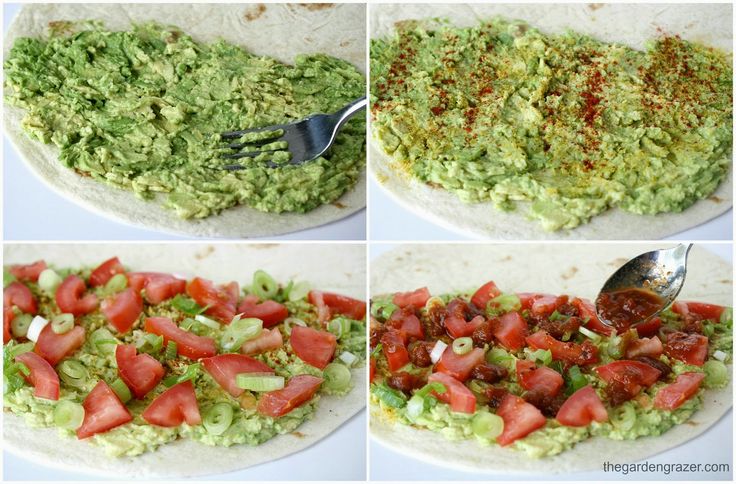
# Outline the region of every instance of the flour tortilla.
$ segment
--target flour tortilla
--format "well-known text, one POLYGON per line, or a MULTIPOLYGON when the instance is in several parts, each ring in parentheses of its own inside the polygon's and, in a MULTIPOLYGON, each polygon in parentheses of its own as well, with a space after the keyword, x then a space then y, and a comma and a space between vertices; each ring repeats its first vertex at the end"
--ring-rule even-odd
MULTIPOLYGON (((673 246, 666 243, 653 244, 578 244, 480 245, 474 244, 402 245, 371 262, 371 295, 411 290, 426 285, 433 295, 475 289, 492 278, 504 292, 540 292, 575 295, 593 299, 607 277, 628 259, 647 251, 673 246)), ((472 440, 450 441, 433 432, 383 420, 377 407, 371 404, 370 425, 371 435, 379 442, 401 453, 433 463, 475 472, 501 472, 511 474, 563 473, 601 469, 604 462, 629 463, 640 461, 685 443, 704 432, 731 409, 733 387, 731 382, 726 389, 705 391, 703 409, 695 413, 690 422, 674 427, 659 437, 646 437, 631 441, 616 441, 601 437, 592 438, 575 445, 571 450, 550 458, 532 459, 522 452, 500 447, 483 447, 472 440)), ((732 265, 696 245, 690 253, 686 283, 679 297, 684 300, 697 300, 731 306, 733 292, 732 265)))
MULTIPOLYGON (((665 5, 627 4, 472 4, 458 5, 378 4, 370 8, 370 34, 372 38, 385 38, 394 32, 396 22, 409 19, 446 18, 459 27, 473 26, 497 15, 524 21, 546 33, 558 33, 571 29, 604 41, 621 43, 642 50, 646 40, 656 37, 658 29, 732 52, 732 4, 665 5)), ((591 222, 571 230, 546 233, 538 222, 525 219, 530 202, 519 202, 514 212, 502 212, 494 208, 492 203, 465 204, 449 191, 430 187, 390 168, 391 159, 374 139, 369 145, 371 173, 388 194, 404 207, 437 224, 473 237, 501 239, 566 239, 580 240, 601 239, 656 240, 701 224, 727 211, 733 204, 732 169, 713 195, 696 203, 682 213, 664 213, 656 215, 636 215, 616 208, 594 217, 591 222)))
MULTIPOLYGON (((251 53, 272 57, 291 65, 299 53, 324 53, 346 60, 365 74, 365 4, 322 4, 318 7, 294 4, 113 4, 33 4, 24 6, 9 28, 5 38, 4 52, 6 56, 17 37, 43 37, 50 21, 96 19, 104 21, 107 28, 114 30, 126 30, 134 23, 152 21, 177 26, 200 42, 211 42, 220 39, 242 46, 251 53)), ((35 175, 60 194, 94 212, 126 223, 171 233, 208 237, 244 238, 277 235, 318 226, 341 219, 365 207, 365 176, 361 175, 357 184, 334 203, 325 205, 305 214, 291 213, 266 213, 241 205, 205 219, 183 220, 161 205, 162 194, 157 201, 142 201, 129 192, 80 175, 65 167, 58 161, 58 148, 31 139, 22 131, 21 124, 25 112, 21 109, 5 105, 4 121, 7 137, 35 175)))
MULTIPOLYGON (((76 244, 72 245, 48 244, 6 245, 4 264, 27 263, 43 258, 50 264, 70 267, 93 266, 116 254, 125 265, 135 270, 149 270, 201 276, 220 282, 235 280, 244 285, 257 269, 267 270, 278 282, 291 279, 309 281, 312 287, 339 292, 360 299, 365 299, 365 252, 362 246, 249 244, 205 245, 76 244)), ((280 435, 259 446, 212 447, 189 440, 181 440, 164 445, 157 450, 135 457, 116 458, 107 456, 101 448, 79 440, 60 437, 54 428, 30 428, 20 416, 4 411, 3 438, 5 449, 44 465, 120 478, 189 477, 226 473, 278 459, 307 448, 328 436, 365 406, 366 366, 352 370, 354 389, 345 397, 321 396, 314 418, 303 423, 295 433, 280 435)))

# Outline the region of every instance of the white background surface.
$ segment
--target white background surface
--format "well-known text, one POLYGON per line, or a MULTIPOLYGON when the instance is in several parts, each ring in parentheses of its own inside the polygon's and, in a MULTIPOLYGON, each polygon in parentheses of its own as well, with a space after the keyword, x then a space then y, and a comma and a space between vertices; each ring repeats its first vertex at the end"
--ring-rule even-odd
MULTIPOLYGON (((370 464, 369 471, 371 480, 444 480, 448 481, 469 480, 537 480, 541 479, 566 481, 577 480, 593 482, 607 480, 732 480, 733 472, 725 473, 673 473, 668 476, 655 473, 637 473, 626 475, 610 472, 585 472, 556 476, 544 473, 544 469, 540 467, 540 475, 517 477, 504 474, 492 474, 470 473, 430 464, 425 462, 404 456, 372 440, 370 444, 370 464)), ((688 464, 692 463, 713 464, 727 463, 732 467, 733 447, 733 409, 703 434, 685 444, 646 460, 650 464, 688 464)), ((733 245, 729 243, 721 244, 701 244, 727 261, 733 261, 733 245)), ((396 246, 391 244, 371 244, 369 260, 372 260, 396 246)), ((521 243, 519 251, 524 250, 521 243)), ((668 243, 663 243, 663 247, 667 247, 668 243)))
MULTIPOLYGON (((185 240, 190 238, 127 225, 90 212, 59 195, 44 184, 29 169, 3 135, 4 196, 4 221, 3 232, 5 240, 185 240)), ((269 240, 364 240, 366 236, 366 210, 364 209, 339 221, 319 227, 281 236, 268 237, 269 240)), ((4 5, 4 31, 20 8, 18 4, 4 5)))

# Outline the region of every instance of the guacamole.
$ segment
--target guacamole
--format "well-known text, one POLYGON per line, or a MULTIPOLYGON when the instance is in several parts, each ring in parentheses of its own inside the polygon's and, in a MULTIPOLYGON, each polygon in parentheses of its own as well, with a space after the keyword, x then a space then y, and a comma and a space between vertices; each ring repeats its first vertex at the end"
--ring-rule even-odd
POLYGON ((617 331, 600 323, 591 302, 581 298, 530 293, 502 293, 492 281, 474 291, 432 296, 426 288, 371 299, 371 399, 379 419, 436 432, 449 440, 472 440, 485 447, 505 446, 536 459, 559 454, 592 437, 625 440, 661 435, 674 426, 688 421, 703 405, 704 391, 724 388, 729 384, 732 358, 732 308, 693 302, 678 302, 656 318, 617 331))
POLYGON ((371 41, 371 106, 373 136, 391 157, 397 170, 431 186, 448 190, 467 203, 492 201, 499 210, 513 210, 517 201, 531 201, 528 216, 549 231, 568 229, 587 223, 592 217, 614 207, 636 214, 679 212, 710 195, 723 180, 729 168, 732 139, 732 59, 727 53, 671 35, 653 39, 645 52, 571 32, 549 36, 525 24, 497 18, 472 28, 422 27, 419 22, 404 22, 393 37, 371 41))
POLYGON ((157 193, 165 194, 164 206, 184 218, 205 218, 240 203, 265 212, 306 212, 337 199, 354 185, 365 162, 364 121, 358 116, 344 126, 328 154, 301 166, 288 166, 288 147, 280 143, 265 146, 275 152, 235 161, 247 168, 236 172, 222 169, 234 160, 224 159, 219 133, 298 121, 312 114, 335 112, 365 93, 365 79, 353 66, 343 60, 319 54, 297 56, 294 65, 285 65, 271 58, 252 55, 242 48, 222 41, 209 44, 196 42, 177 27, 166 27, 152 23, 136 26, 130 31, 109 32, 99 22, 75 22, 55 22, 47 38, 18 38, 5 60, 6 102, 27 111, 22 126, 30 137, 58 146, 60 162, 80 174, 133 192, 142 199, 153 199, 157 193), (267 167, 267 161, 276 161, 276 167, 267 167))
POLYGON ((117 275, 111 277, 109 261, 96 269, 47 268, 28 277, 27 266, 12 266, 5 274, 4 335, 4 409, 22 417, 33 427, 57 427, 61 436, 83 439, 104 449, 109 456, 135 456, 185 437, 209 446, 258 445, 279 435, 292 432, 320 411, 320 395, 343 396, 354 390, 351 373, 365 361, 365 324, 359 310, 365 303, 348 298, 353 308, 330 309, 325 316, 323 300, 316 301, 305 282, 280 285, 260 270, 252 283, 240 291, 234 282, 220 287, 196 277, 186 283, 166 274, 125 272, 121 264, 116 266, 117 275), (167 393, 183 384, 192 386, 193 409, 200 421, 163 422, 149 410, 162 405, 167 393), (76 277, 85 282, 84 298, 95 296, 98 304, 73 318, 73 328, 56 335, 50 333, 67 304, 65 284, 76 277), (122 408, 128 415, 124 422, 89 432, 89 422, 95 417, 93 396, 102 384, 116 393, 108 407, 122 408), (290 406, 273 411, 264 402, 288 390, 293 382, 306 377, 315 380, 318 386, 303 394, 292 394, 290 406), (126 331, 119 330, 121 311, 112 309, 128 297, 129 291, 139 291, 141 305, 126 331), (153 383, 141 392, 130 372, 136 373, 121 355, 125 348, 137 353, 138 365, 146 364, 137 377, 153 383), (323 343, 322 362, 315 362, 315 346, 292 343, 297 326, 323 343), (242 371, 256 379, 282 380, 271 388, 246 387, 236 382, 242 371), (22 365, 26 351, 46 360, 52 376, 43 378, 35 365, 22 365), (60 408, 71 402, 83 412, 84 421, 69 424, 60 408), (167 319, 184 332, 158 334, 152 322, 167 319), (213 342, 207 356, 199 359, 188 354, 200 341, 213 342), (50 320, 41 333, 34 336, 30 317, 50 320), (43 381, 56 380, 56 395, 40 396, 43 381), (66 346, 66 336, 82 327, 79 345, 66 346), (108 273, 108 282, 92 286, 100 271, 108 273), (228 375, 230 364, 240 365, 237 374, 228 375), (35 305, 30 306, 19 294, 28 294, 35 305), (148 280, 142 292, 137 287, 140 280, 148 280), (245 333, 237 333, 242 322, 247 322, 245 333), (259 311, 263 320, 247 316, 259 311), (159 292, 168 286, 165 301, 159 292), (240 312, 231 318, 226 309, 240 312), (234 395, 232 385, 238 385, 239 395, 234 395))

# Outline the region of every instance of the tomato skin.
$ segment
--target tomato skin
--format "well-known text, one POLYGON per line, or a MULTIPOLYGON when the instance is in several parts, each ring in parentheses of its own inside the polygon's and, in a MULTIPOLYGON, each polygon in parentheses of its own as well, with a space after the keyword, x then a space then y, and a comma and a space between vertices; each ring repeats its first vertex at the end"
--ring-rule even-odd
POLYGON ((332 318, 332 314, 341 314, 355 320, 361 320, 365 317, 366 309, 366 303, 363 301, 334 293, 318 291, 310 291, 308 295, 308 299, 310 303, 318 307, 318 312, 320 315, 320 322, 325 322, 332 318))
POLYGON ((393 372, 397 371, 404 366, 409 363, 410 360, 408 351, 405 345, 404 338, 400 332, 391 329, 382 334, 380 341, 382 345, 382 350, 387 360, 388 366, 390 371, 393 372))
POLYGON ((629 343, 626 349, 626 358, 630 359, 639 356, 659 357, 663 352, 664 348, 658 336, 655 336, 651 338, 640 338, 629 343))
POLYGON ((660 389, 655 396, 654 401, 654 407, 663 410, 675 410, 696 394, 702 381, 706 376, 702 373, 692 372, 686 372, 677 376, 676 380, 669 385, 660 389))
POLYGON ((194 388, 191 379, 173 386, 154 399, 151 403, 140 416, 150 424, 165 427, 175 427, 180 425, 185 422, 189 425, 199 425, 202 421, 194 388))
POLYGON ((138 354, 135 345, 117 345, 115 355, 119 373, 121 378, 137 399, 141 399, 147 395, 160 382, 164 375, 165 371, 161 363, 146 353, 138 354))
POLYGON ((424 332, 420 320, 414 313, 412 308, 407 309, 398 309, 394 311, 386 322, 386 326, 393 328, 404 333, 407 337, 417 339, 424 339, 424 332))
POLYGON ((449 375, 439 372, 435 372, 428 377, 428 382, 437 382, 442 384, 446 387, 446 391, 442 393, 432 392, 432 394, 440 400, 449 404, 452 411, 471 414, 475 412, 476 406, 476 397, 465 385, 449 375))
POLYGON ((97 308, 98 304, 97 296, 91 293, 84 295, 87 289, 83 280, 79 277, 75 275, 69 275, 61 284, 57 289, 55 297, 58 306, 61 311, 65 313, 70 313, 75 316, 79 316, 93 312, 97 308))
POLYGON ((74 326, 71 330, 63 334, 58 334, 54 333, 50 323, 44 327, 39 336, 34 348, 34 352, 41 356, 53 366, 57 364, 64 358, 72 354, 83 345, 85 338, 85 331, 83 327, 78 325, 74 326))
POLYGON ((688 334, 681 332, 675 332, 667 335, 667 339, 664 345, 664 353, 671 357, 692 365, 701 366, 704 364, 707 358, 708 346, 709 341, 707 337, 699 334, 688 334))
POLYGON ((370 360, 370 367, 369 382, 372 383, 374 379, 376 370, 376 359, 371 357, 370 360))
POLYGON ((7 344, 8 342, 12 340, 11 327, 12 320, 14 319, 15 315, 12 308, 4 307, 3 310, 3 344, 7 344))
POLYGON ((246 355, 238 354, 223 354, 201 360, 205 369, 219 385, 233 396, 238 398, 245 390, 236 385, 236 375, 243 373, 269 373, 273 374, 274 370, 264 363, 246 355))
POLYGON ((258 297, 253 295, 247 295, 239 305, 237 309, 238 314, 242 314, 242 318, 256 318, 262 320, 264 328, 269 328, 279 324, 285 320, 289 314, 288 309, 284 305, 272 300, 267 300, 259 303, 258 297))
POLYGON ((534 314, 547 316, 551 314, 561 305, 567 303, 568 297, 566 296, 543 295, 534 299, 531 308, 531 312, 534 314))
POLYGON ((564 342, 557 340, 544 330, 540 330, 526 338, 527 343, 534 349, 550 350, 552 354, 553 359, 567 361, 565 362, 581 365, 590 364, 599 361, 597 349, 593 344, 588 341, 580 344, 569 342, 564 342))
POLYGON ((33 263, 24 265, 13 265, 9 268, 9 272, 19 281, 26 281, 37 282, 41 272, 48 268, 44 260, 39 260, 33 263))
POLYGON ((591 385, 588 385, 574 392, 563 404, 557 413, 556 418, 562 425, 580 427, 589 425, 592 421, 603 422, 608 420, 608 414, 606 409, 599 397, 591 385))
POLYGON ((278 328, 272 328, 270 329, 264 329, 261 334, 257 338, 244 342, 241 348, 241 352, 247 355, 258 354, 280 348, 283 344, 283 338, 278 328))
POLYGON ((453 350, 451 346, 447 346, 440 359, 435 366, 434 371, 445 373, 462 382, 468 379, 476 366, 484 361, 485 354, 482 348, 474 348, 465 355, 457 355, 453 350))
POLYGON ((596 373, 607 383, 610 384, 616 381, 624 384, 630 395, 635 395, 641 391, 643 387, 648 387, 656 383, 661 374, 660 370, 641 362, 632 360, 619 360, 608 364, 595 368, 596 373))
POLYGON ((132 288, 128 288, 122 292, 104 300, 101 305, 101 310, 107 319, 116 329, 119 333, 125 333, 129 331, 133 325, 139 318, 143 310, 143 300, 139 293, 132 288))
POLYGON ((658 331, 662 324, 661 318, 655 317, 648 320, 638 324, 634 327, 637 331, 638 337, 651 337, 657 335, 658 331))
POLYGON ((540 428, 546 424, 546 419, 542 413, 535 407, 521 398, 509 393, 503 399, 496 413, 504 420, 504 429, 501 435, 497 437, 496 442, 502 446, 506 446, 540 428))
POLYGON ((133 417, 114 392, 104 381, 100 380, 91 392, 88 394, 83 403, 85 413, 83 422, 76 432, 78 439, 83 439, 106 431, 132 421, 133 417))
POLYGON ((577 309, 580 317, 584 319, 588 317, 588 321, 585 325, 586 328, 599 334, 606 336, 610 336, 614 330, 613 328, 602 323, 598 317, 594 305, 590 300, 582 298, 575 298, 570 302, 577 309))
POLYGON ((725 309, 725 306, 689 301, 678 301, 672 305, 672 311, 683 316, 694 313, 704 320, 707 319, 717 322, 719 321, 721 315, 725 309))
POLYGON ((93 270, 89 278, 89 283, 91 287, 96 287, 105 285, 112 277, 118 274, 125 274, 125 269, 117 257, 113 257, 100 264, 97 268, 93 270))
POLYGON ((139 293, 145 288, 145 299, 152 304, 158 304, 177 295, 185 292, 186 284, 185 280, 179 279, 170 274, 150 272, 131 272, 126 274, 129 286, 139 293))
POLYGON ((485 318, 480 315, 475 316, 468 320, 472 315, 471 309, 467 303, 460 299, 453 299, 448 304, 446 309, 447 313, 444 322, 445 328, 448 334, 454 339, 471 335, 475 330, 485 322, 485 318))
POLYGON ((12 309, 12 306, 17 306, 23 313, 30 314, 37 314, 37 303, 29 288, 22 283, 15 281, 4 288, 4 308, 12 309))
POLYGON ((423 287, 410 292, 403 292, 395 293, 392 302, 401 308, 405 308, 409 306, 412 306, 416 308, 420 308, 424 307, 427 301, 431 296, 431 295, 427 287, 423 287))
POLYGON ((557 395, 564 385, 564 379, 559 373, 550 368, 544 366, 537 368, 533 361, 525 360, 516 360, 516 367, 517 379, 522 388, 529 391, 533 390, 542 392, 546 395, 553 396, 557 395))
POLYGON ((25 364, 30 371, 30 375, 22 375, 35 389, 33 394, 37 397, 52 400, 59 400, 60 383, 59 378, 53 367, 44 359, 35 353, 31 352, 26 352, 15 357, 15 361, 25 364))
POLYGON ((168 344, 168 341, 174 341, 177 345, 178 354, 195 360, 213 356, 217 354, 215 342, 212 338, 199 336, 181 329, 170 319, 165 317, 154 317, 145 319, 145 331, 164 337, 164 344, 168 344))
POLYGON ((502 345, 508 349, 516 351, 524 347, 526 336, 528 332, 528 328, 527 324, 518 312, 511 312, 503 315, 496 319, 492 322, 493 333, 496 338, 502 345))
POLYGON ((217 287, 210 281, 196 276, 186 287, 187 294, 195 300, 200 306, 205 307, 210 306, 204 313, 226 324, 230 324, 236 313, 237 295, 233 298, 232 291, 227 287, 217 287))
POLYGON ((293 326, 289 342, 297 356, 308 364, 323 370, 333 358, 337 343, 335 335, 325 331, 318 331, 309 327, 297 326, 293 326))
POLYGON ((492 299, 501 295, 502 293, 493 281, 489 281, 476 290, 472 296, 470 302, 477 308, 485 311, 488 303, 492 299))
POLYGON ((257 409, 259 413, 274 418, 282 416, 288 413, 310 400, 317 391, 324 380, 321 378, 310 375, 298 375, 291 378, 283 389, 273 391, 265 393, 261 398, 258 403, 257 409))

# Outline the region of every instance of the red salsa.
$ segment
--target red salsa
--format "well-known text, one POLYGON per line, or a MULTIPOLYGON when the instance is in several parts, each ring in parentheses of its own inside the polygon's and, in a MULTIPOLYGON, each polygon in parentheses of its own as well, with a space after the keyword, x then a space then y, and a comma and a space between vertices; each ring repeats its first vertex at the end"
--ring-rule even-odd
POLYGON ((611 323, 617 331, 621 332, 626 330, 631 326, 636 323, 644 321, 661 309, 662 305, 662 298, 658 295, 650 291, 642 289, 632 288, 609 293, 602 293, 595 302, 600 316, 611 323))

